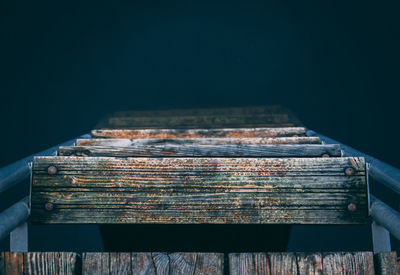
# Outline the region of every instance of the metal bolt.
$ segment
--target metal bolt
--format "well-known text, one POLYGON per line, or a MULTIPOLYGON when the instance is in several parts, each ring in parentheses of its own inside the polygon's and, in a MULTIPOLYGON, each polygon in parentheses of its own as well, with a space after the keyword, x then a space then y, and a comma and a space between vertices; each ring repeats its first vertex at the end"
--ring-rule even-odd
POLYGON ((321 155, 323 156, 321 157, 325 158, 329 158, 331 156, 327 153, 325 153, 321 155))
POLYGON ((348 211, 352 212, 356 211, 357 208, 355 204, 354 203, 350 203, 348 206, 348 211))
POLYGON ((49 166, 47 170, 48 172, 48 174, 53 175, 57 173, 57 168, 54 166, 49 166))
POLYGON ((51 203, 49 202, 45 204, 45 210, 48 211, 52 211, 54 209, 54 205, 51 203))
POLYGON ((353 176, 355 172, 354 168, 351 167, 347 167, 345 170, 345 174, 348 176, 353 176))

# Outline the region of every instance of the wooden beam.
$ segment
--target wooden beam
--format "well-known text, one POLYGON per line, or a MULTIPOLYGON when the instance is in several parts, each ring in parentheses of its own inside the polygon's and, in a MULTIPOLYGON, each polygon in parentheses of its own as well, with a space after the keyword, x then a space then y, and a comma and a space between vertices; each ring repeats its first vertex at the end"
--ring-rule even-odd
POLYGON ((179 138, 257 138, 289 137, 300 136, 306 136, 306 129, 302 127, 287 127, 285 128, 231 128, 209 129, 96 129, 91 131, 92 137, 111 138, 141 139, 148 138, 168 139, 179 138))
POLYGON ((321 140, 317 137, 279 137, 275 138, 189 138, 167 139, 129 139, 107 138, 78 139, 76 140, 76 146, 120 146, 125 147, 143 145, 189 145, 187 144, 196 145, 225 145, 229 144, 233 145, 252 144, 321 144, 321 140))
POLYGON ((319 157, 323 156, 334 157, 340 157, 341 153, 340 146, 335 144, 323 145, 317 145, 314 144, 310 145, 141 145, 125 147, 109 146, 63 146, 59 148, 59 156, 87 156, 98 157, 102 156, 119 157, 163 156, 170 157, 319 157))
POLYGON ((257 223, 284 224, 354 224, 365 223, 367 219, 367 195, 365 165, 363 158, 128 158, 124 159, 109 157, 72 157, 54 156, 52 157, 35 157, 33 169, 32 209, 31 219, 35 222, 52 223, 212 223, 253 224, 257 223))

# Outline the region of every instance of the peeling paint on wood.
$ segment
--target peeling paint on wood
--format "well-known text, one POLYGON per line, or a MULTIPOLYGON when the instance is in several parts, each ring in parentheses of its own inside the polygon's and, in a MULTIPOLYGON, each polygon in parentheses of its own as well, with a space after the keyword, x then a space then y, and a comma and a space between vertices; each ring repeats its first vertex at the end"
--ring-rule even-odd
POLYGON ((354 224, 365 223, 367 219, 367 200, 364 158, 132 158, 92 157, 36 157, 34 161, 32 199, 32 218, 33 222, 52 223, 239 223, 250 224, 254 223, 311 224, 354 224), (58 169, 56 175, 49 175, 46 169, 50 166, 54 166, 58 169), (353 167, 355 171, 354 176, 346 176, 344 170, 348 167, 353 167), (356 210, 351 213, 348 209, 349 202, 356 204, 356 210), (49 202, 55 207, 50 211, 46 211, 44 205, 49 202))
POLYGON ((92 137, 111 138, 140 139, 148 138, 161 139, 188 138, 266 138, 283 137, 306 136, 306 129, 302 127, 289 127, 285 128, 231 128, 209 129, 96 129, 91 131, 92 137))
POLYGON ((119 157, 129 157, 152 156, 156 157, 160 156, 171 157, 319 157, 325 155, 332 157, 340 157, 341 153, 340 146, 336 144, 331 144, 317 145, 313 144, 301 145, 288 145, 283 145, 139 145, 126 147, 110 146, 63 146, 59 148, 59 156, 87 156, 98 157, 102 156, 119 157))
POLYGON ((196 138, 164 139, 112 139, 104 138, 82 139, 78 139, 76 142, 76 146, 119 146, 123 147, 145 145, 216 145, 224 145, 229 144, 233 145, 256 144, 321 144, 319 137, 278 137, 276 138, 196 138))

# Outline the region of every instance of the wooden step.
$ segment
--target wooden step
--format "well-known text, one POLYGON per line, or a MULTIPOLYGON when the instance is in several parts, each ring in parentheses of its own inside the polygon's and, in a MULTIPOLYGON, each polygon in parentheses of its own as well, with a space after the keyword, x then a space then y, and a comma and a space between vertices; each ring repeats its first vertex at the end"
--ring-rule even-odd
POLYGON ((128 274, 165 275, 172 274, 181 275, 192 274, 215 275, 230 274, 234 275, 273 274, 298 275, 315 274, 340 275, 344 274, 367 275, 391 275, 400 274, 400 266, 395 252, 372 254, 372 252, 295 253, 235 253, 227 255, 219 253, 116 253, 92 253, 83 253, 82 256, 71 252, 30 252, 22 253, 0 252, 0 274, 10 275, 29 274, 56 275, 60 274, 65 275, 118 274, 128 274))
POLYGON ((189 145, 187 144, 196 145, 224 145, 231 144, 229 145, 242 144, 321 144, 321 140, 317 137, 288 137, 266 138, 220 138, 188 138, 166 139, 129 139, 105 138, 77 139, 76 146, 125 146, 152 145, 189 145))
POLYGON ((288 110, 280 106, 260 106, 256 107, 239 107, 217 108, 187 109, 165 110, 137 111, 124 111, 111 114, 106 117, 97 125, 96 129, 146 128, 173 128, 177 129, 188 128, 219 128, 260 127, 285 127, 302 126, 300 121, 288 110))
POLYGON ((53 157, 35 157, 33 167, 32 210, 31 217, 33 222, 50 223, 181 223, 187 224, 208 223, 254 224, 258 223, 273 224, 358 224, 367 222, 367 192, 365 163, 363 158, 176 158, 127 158, 101 157, 75 157, 53 156, 53 157))
POLYGON ((166 145, 133 145, 128 147, 114 146, 63 146, 59 148, 59 156, 86 156, 99 157, 103 156, 118 157, 160 156, 177 157, 322 157, 340 157, 341 153, 340 146, 336 144, 322 145, 315 144, 299 145, 289 144, 269 145, 256 145, 252 144, 236 145, 200 145, 184 144, 174 145, 176 144, 166 145))
POLYGON ((306 129, 302 127, 285 127, 283 128, 220 128, 206 129, 208 128, 200 129, 173 129, 169 128, 157 129, 96 129, 91 131, 91 136, 99 138, 114 138, 137 139, 151 138, 158 139, 190 138, 265 138, 306 136, 306 129))

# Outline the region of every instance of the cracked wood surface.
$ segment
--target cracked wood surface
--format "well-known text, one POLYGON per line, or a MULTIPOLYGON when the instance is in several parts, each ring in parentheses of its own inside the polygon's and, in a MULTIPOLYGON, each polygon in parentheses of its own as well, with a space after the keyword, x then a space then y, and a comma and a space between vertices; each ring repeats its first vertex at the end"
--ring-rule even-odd
POLYGON ((88 156, 99 157, 103 156, 118 157, 158 156, 179 157, 320 157, 325 155, 332 157, 340 157, 341 153, 340 146, 336 144, 327 144, 319 145, 315 144, 299 145, 289 145, 285 144, 275 145, 256 145, 252 144, 246 145, 192 145, 133 145, 128 147, 116 146, 61 146, 59 149, 59 156, 88 156))
POLYGON ((286 224, 358 224, 367 222, 367 194, 364 158, 127 158, 97 157, 74 157, 52 156, 52 157, 35 157, 33 169, 32 210, 31 218, 33 222, 50 223, 172 223, 185 224, 208 223, 253 224, 257 223, 286 224), (344 171, 351 166, 354 170, 353 176, 347 176, 344 171), (49 165, 56 167, 56 174, 48 174, 49 165), (349 211, 348 206, 351 202, 356 205, 355 211, 349 211), (49 211, 44 207, 50 202, 53 209, 49 211))

